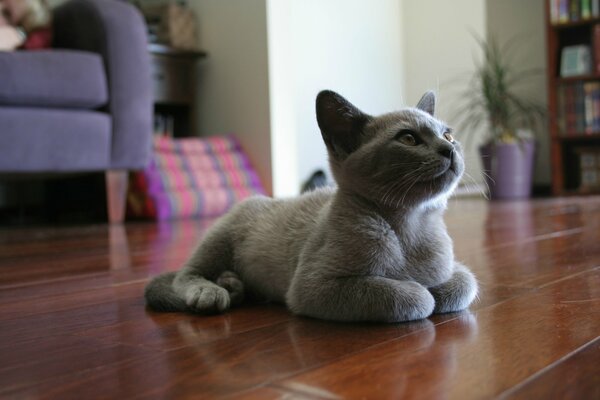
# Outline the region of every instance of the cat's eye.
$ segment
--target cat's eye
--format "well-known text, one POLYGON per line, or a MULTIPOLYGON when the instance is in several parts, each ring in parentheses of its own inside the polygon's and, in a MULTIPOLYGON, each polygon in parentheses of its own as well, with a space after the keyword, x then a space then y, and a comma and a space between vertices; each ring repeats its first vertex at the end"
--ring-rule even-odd
POLYGON ((401 130, 396 136, 396 140, 407 146, 416 146, 418 143, 416 136, 414 132, 409 130, 401 130))
POLYGON ((443 135, 446 140, 454 144, 455 140, 453 136, 450 132, 445 132, 443 135))

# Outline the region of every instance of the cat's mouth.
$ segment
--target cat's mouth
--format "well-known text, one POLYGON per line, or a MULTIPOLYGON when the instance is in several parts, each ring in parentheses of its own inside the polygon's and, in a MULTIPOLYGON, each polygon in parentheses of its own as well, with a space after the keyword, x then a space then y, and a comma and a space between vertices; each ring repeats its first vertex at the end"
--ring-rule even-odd
POLYGON ((450 163, 447 165, 443 166, 438 170, 433 172, 430 176, 426 178, 421 180, 424 183, 429 183, 433 181, 452 179, 456 178, 458 174, 455 163, 450 163))
POLYGON ((441 171, 437 172, 433 177, 434 179, 437 178, 441 177, 447 174, 457 175, 456 174, 456 172, 455 167, 453 163, 449 163, 449 165, 442 168, 441 171))

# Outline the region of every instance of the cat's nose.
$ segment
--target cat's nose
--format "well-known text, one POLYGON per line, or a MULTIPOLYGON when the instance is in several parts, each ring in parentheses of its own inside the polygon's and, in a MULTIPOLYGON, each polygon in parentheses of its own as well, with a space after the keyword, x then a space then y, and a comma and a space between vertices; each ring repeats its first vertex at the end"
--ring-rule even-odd
POLYGON ((454 149, 451 147, 447 146, 443 146, 438 149, 438 153, 444 157, 449 159, 452 160, 454 155, 454 149))

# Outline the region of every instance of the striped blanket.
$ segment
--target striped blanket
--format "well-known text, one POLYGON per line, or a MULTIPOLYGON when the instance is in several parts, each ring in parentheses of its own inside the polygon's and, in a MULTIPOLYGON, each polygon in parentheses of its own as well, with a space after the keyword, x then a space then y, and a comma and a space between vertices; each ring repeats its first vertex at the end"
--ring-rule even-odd
POLYGON ((230 135, 201 138, 191 138, 175 139, 167 137, 158 137, 154 139, 154 149, 151 162, 145 170, 131 174, 128 201, 128 210, 133 216, 154 218, 160 220, 189 217, 211 217, 221 215, 237 202, 252 195, 265 193, 258 177, 236 138, 230 135))

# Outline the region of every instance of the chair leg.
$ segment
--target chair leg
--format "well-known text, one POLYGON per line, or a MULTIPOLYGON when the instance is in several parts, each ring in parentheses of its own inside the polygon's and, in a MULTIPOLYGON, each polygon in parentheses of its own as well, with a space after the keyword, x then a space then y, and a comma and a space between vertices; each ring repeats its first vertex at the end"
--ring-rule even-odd
POLYGON ((127 189, 128 183, 128 175, 127 171, 118 170, 116 171, 106 171, 105 175, 107 198, 108 217, 110 223, 120 223, 124 222, 127 189))

